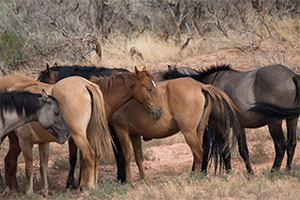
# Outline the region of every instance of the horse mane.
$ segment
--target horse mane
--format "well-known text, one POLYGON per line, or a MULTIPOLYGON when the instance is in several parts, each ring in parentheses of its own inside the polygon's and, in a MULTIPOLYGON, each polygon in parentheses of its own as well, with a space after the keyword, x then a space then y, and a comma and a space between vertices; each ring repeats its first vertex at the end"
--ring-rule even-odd
MULTIPOLYGON (((4 116, 4 112, 7 111, 16 111, 17 115, 21 116, 23 113, 23 109, 25 112, 25 116, 28 117, 34 113, 39 109, 41 108, 41 104, 39 103, 38 98, 42 96, 41 94, 29 93, 31 92, 23 91, 10 91, 12 92, 5 91, 1 91, 0 94, 0 111, 2 123, 6 122, 5 121, 4 116)), ((53 97, 49 96, 50 97, 56 101, 53 97)))
POLYGON ((173 67, 167 72, 163 75, 163 78, 166 80, 174 78, 185 77, 189 77, 193 78, 198 81, 200 81, 204 78, 213 74, 217 72, 231 70, 233 70, 230 65, 226 64, 221 64, 223 65, 212 65, 211 67, 204 69, 199 70, 186 67, 183 67, 182 69, 184 70, 180 70, 181 68, 173 67))
POLYGON ((119 79, 123 80, 125 87, 129 87, 130 84, 129 83, 130 81, 137 78, 137 76, 135 73, 125 72, 123 73, 115 73, 109 76, 103 76, 99 77, 93 76, 90 78, 90 81, 97 84, 101 90, 101 91, 105 92, 104 91, 109 93, 111 91, 112 87, 113 86, 115 81, 119 79))
MULTIPOLYGON (((80 76, 84 78, 89 79, 93 76, 99 77, 100 76, 105 76, 110 75, 117 72, 130 72, 126 69, 120 68, 108 68, 104 67, 88 66, 84 66, 74 65, 72 66, 54 66, 49 69, 52 71, 57 71, 58 73, 58 81, 64 78, 75 75, 80 76)), ((41 81, 45 80, 47 77, 47 70, 42 70, 39 75, 38 80, 41 81)))

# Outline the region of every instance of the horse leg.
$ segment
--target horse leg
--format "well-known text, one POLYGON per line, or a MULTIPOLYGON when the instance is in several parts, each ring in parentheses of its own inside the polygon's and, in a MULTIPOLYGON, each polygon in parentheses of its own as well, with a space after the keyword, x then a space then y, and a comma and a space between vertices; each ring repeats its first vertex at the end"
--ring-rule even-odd
POLYGON ((117 180, 123 182, 125 182, 126 175, 125 166, 125 160, 121 145, 118 137, 115 130, 114 129, 111 123, 108 124, 110 131, 110 133, 112 137, 114 143, 113 148, 113 150, 115 158, 117 165, 117 180))
POLYGON ((19 140, 19 142, 25 161, 25 168, 27 184, 26 185, 26 193, 27 195, 31 195, 33 192, 33 158, 32 151, 33 145, 32 143, 27 141, 19 140))
POLYGON ((125 130, 115 127, 116 132, 120 141, 123 153, 124 153, 125 161, 125 167, 126 175, 125 182, 129 182, 131 181, 130 164, 130 157, 131 159, 130 150, 130 140, 128 132, 125 131, 125 130))
POLYGON ((75 170, 77 159, 77 153, 78 149, 72 137, 70 137, 68 141, 69 153, 69 163, 70 167, 67 179, 66 188, 76 189, 77 187, 75 183, 75 179, 74 176, 75 170))
POLYGON ((42 143, 44 144, 39 144, 40 163, 40 171, 42 182, 42 189, 41 191, 42 195, 47 196, 48 194, 48 190, 47 173, 48 169, 49 151, 49 143, 42 143))
POLYGON ((237 138, 238 136, 238 143, 239 153, 242 158, 243 159, 248 173, 249 173, 253 174, 254 172, 254 171, 250 163, 249 157, 249 153, 247 145, 246 138, 245 129, 241 129, 241 131, 238 135, 237 138))
MULTIPOLYGON (((209 125, 208 125, 204 132, 203 139, 203 148, 204 152, 203 157, 202 167, 201 171, 206 174, 207 172, 208 163, 209 157, 210 148, 211 144, 209 134, 209 130, 210 132, 209 127, 210 129, 209 125)), ((192 172, 194 169, 194 164, 196 163, 193 163, 192 172)))
POLYGON ((139 136, 132 136, 130 137, 132 144, 133 148, 135 157, 135 160, 139 170, 140 175, 140 179, 144 179, 145 176, 143 168, 143 157, 141 141, 141 137, 139 136))
POLYGON ((279 170, 283 159, 286 147, 286 143, 284 135, 282 129, 282 121, 278 122, 277 120, 277 122, 269 123, 268 126, 269 130, 274 142, 274 144, 276 155, 272 168, 271 172, 276 171, 274 170, 279 170))
POLYGON ((287 162, 286 167, 289 171, 291 168, 291 166, 295 150, 297 141, 296 138, 296 133, 297 127, 298 117, 295 118, 286 120, 287 124, 287 158, 287 162))
POLYGON ((95 153, 89 143, 89 142, 85 136, 86 136, 86 132, 80 133, 82 134, 77 133, 72 135, 74 141, 77 146, 80 150, 82 154, 81 167, 82 172, 81 175, 81 179, 80 186, 82 189, 91 187, 91 188, 95 187, 95 161, 96 157, 95 153))
POLYGON ((8 192, 8 194, 10 190, 18 192, 19 191, 18 186, 16 175, 17 167, 17 161, 18 157, 21 152, 21 150, 19 144, 18 138, 14 132, 12 132, 8 135, 9 139, 9 150, 5 158, 5 176, 6 188, 4 193, 8 192))

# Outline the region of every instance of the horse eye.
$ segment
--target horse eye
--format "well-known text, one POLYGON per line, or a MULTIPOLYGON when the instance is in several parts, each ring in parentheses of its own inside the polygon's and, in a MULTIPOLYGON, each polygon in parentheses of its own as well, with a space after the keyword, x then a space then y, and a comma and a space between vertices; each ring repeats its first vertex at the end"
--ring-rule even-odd
POLYGON ((153 90, 151 88, 147 88, 147 91, 150 92, 153 90))

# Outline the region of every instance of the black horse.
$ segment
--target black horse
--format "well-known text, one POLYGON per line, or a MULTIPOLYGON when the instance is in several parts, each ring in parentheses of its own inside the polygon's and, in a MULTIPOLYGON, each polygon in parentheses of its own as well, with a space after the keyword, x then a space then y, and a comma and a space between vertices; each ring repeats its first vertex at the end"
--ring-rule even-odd
MULTIPOLYGON (((287 169, 290 169, 296 145, 296 132, 298 117, 300 113, 300 99, 299 92, 300 76, 295 73, 286 67, 281 65, 272 65, 249 71, 242 72, 233 69, 228 65, 213 66, 205 70, 195 70, 186 67, 182 69, 170 68, 168 72, 163 74, 165 79, 169 79, 183 77, 190 77, 207 84, 211 84, 223 90, 233 101, 240 111, 240 119, 243 128, 255 128, 267 125, 274 142, 276 156, 272 167, 272 171, 280 169, 285 150, 287 151, 287 169), (285 118, 287 127, 287 141, 285 138, 282 128, 282 122, 285 118)), ((253 172, 249 159, 249 155, 246 140, 245 130, 243 129, 238 140, 240 154, 244 161, 248 172, 253 172)), ((218 115, 213 113, 210 118, 211 124, 209 129, 213 128, 216 134, 221 134, 224 130, 224 124, 218 120, 218 115)), ((230 157, 228 153, 223 155, 224 162, 226 170, 231 170, 230 157)), ((207 164, 207 158, 206 165, 203 166, 203 170, 206 170, 207 164)), ((206 157, 208 152, 206 151, 206 157)))
MULTIPOLYGON (((99 77, 102 76, 106 76, 110 75, 114 73, 129 72, 127 69, 121 68, 111 68, 91 66, 80 66, 76 65, 70 66, 60 66, 56 65, 49 68, 49 65, 47 64, 46 70, 40 72, 38 80, 42 82, 53 84, 64 78, 71 76, 80 76, 89 79, 93 76, 99 77)), ((125 160, 120 143, 115 131, 109 122, 109 127, 114 144, 113 149, 115 156, 117 164, 118 171, 117 175, 117 179, 124 183, 125 179, 125 160)), ((78 149, 71 137, 68 142, 69 146, 69 157, 70 167, 66 187, 69 188, 76 188, 74 176, 75 168, 77 160, 78 149)))

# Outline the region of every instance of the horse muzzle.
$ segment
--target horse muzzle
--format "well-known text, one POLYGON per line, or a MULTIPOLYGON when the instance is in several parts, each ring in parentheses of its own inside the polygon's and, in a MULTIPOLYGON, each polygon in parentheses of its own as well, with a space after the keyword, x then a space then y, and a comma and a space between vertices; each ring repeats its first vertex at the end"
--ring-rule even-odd
POLYGON ((151 116, 152 118, 157 120, 158 119, 161 117, 162 113, 162 109, 156 106, 152 108, 151 111, 151 116))
POLYGON ((70 137, 70 133, 68 132, 64 134, 63 137, 61 137, 57 138, 57 143, 62 144, 66 142, 70 137))

